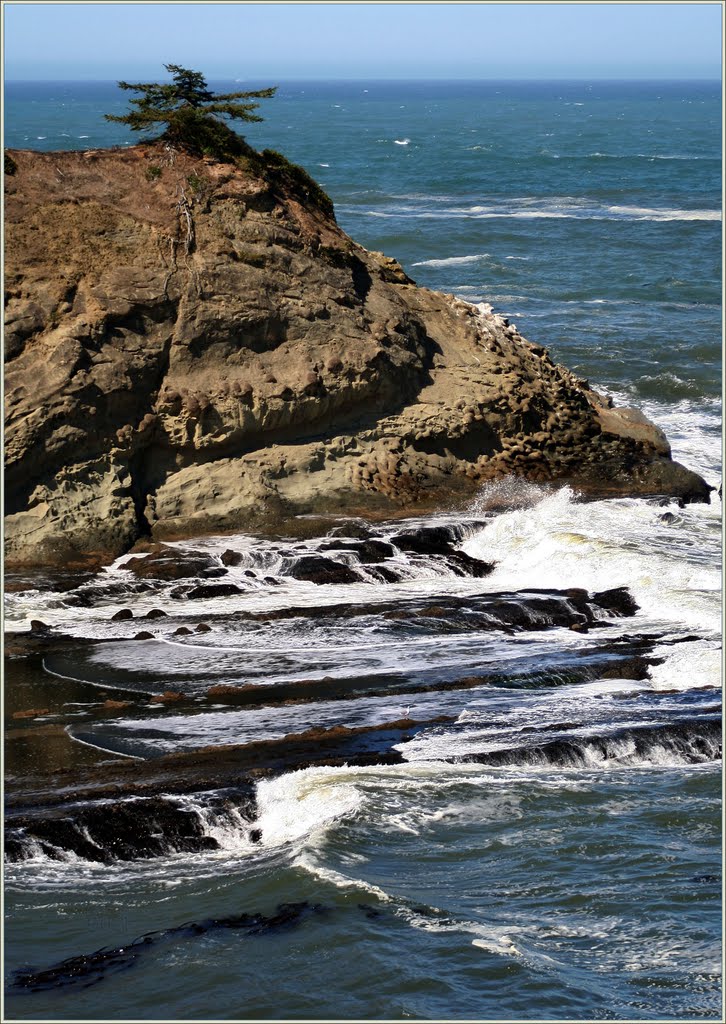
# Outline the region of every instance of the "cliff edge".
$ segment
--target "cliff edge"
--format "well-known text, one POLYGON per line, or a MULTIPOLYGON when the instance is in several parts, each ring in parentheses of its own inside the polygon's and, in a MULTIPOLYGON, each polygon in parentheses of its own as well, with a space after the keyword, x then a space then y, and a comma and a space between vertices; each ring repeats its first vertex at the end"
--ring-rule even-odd
POLYGON ((686 501, 708 501, 709 486, 673 460, 664 434, 635 409, 618 409, 489 309, 416 286, 393 259, 357 246, 337 225, 328 197, 304 173, 273 153, 251 156, 241 166, 195 158, 155 143, 122 149, 61 153, 11 152, 16 171, 5 178, 6 286, 5 366, 6 556, 8 564, 112 559, 148 534, 157 539, 273 524, 291 513, 322 512, 390 515, 462 499, 488 481, 513 475, 537 482, 567 482, 589 495, 670 495, 686 501))

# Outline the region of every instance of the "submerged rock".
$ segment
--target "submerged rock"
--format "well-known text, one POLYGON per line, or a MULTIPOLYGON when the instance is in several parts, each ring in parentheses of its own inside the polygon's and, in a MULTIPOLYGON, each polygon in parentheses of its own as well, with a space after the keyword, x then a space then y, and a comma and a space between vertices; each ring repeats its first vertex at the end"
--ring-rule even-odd
MULTIPOLYGON (((16 172, 5 179, 6 339, 6 556, 9 563, 60 563, 69 560, 109 561, 149 534, 154 541, 238 528, 273 528, 290 514, 326 512, 361 517, 448 505, 474 493, 484 482, 512 477, 539 483, 568 482, 590 495, 668 495, 683 501, 708 501, 709 489, 702 479, 671 460, 666 437, 637 410, 616 408, 490 309, 416 286, 393 259, 358 246, 338 226, 326 197, 257 154, 233 164, 209 161, 148 143, 123 149, 44 153, 13 151, 16 172), (205 184, 181 211, 179 191, 192 175, 205 184), (147 169, 164 163, 164 173, 152 182, 147 169)), ((126 567, 148 578, 176 579, 173 556, 155 553, 126 567)), ((198 576, 223 572, 209 562, 198 576)))
POLYGON ((253 936, 274 933, 298 926, 307 916, 324 914, 328 911, 324 905, 301 902, 279 904, 274 913, 267 915, 260 913, 243 913, 185 923, 178 926, 147 933, 121 946, 113 948, 104 947, 92 953, 70 957, 43 970, 23 969, 14 971, 12 987, 34 992, 50 990, 76 984, 83 989, 104 980, 107 975, 132 967, 146 951, 164 941, 177 943, 182 940, 199 938, 211 931, 226 929, 240 931, 253 936))

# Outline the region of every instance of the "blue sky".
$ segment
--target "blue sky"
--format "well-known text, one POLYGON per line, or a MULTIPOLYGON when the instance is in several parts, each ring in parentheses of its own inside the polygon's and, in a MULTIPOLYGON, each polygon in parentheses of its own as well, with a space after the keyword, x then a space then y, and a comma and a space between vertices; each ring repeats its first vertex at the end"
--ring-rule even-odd
POLYGON ((163 63, 175 63, 201 70, 208 78, 226 77, 248 79, 347 78, 719 78, 721 66, 721 3, 467 3, 266 3, 188 3, 5 3, 5 79, 159 79, 163 63))

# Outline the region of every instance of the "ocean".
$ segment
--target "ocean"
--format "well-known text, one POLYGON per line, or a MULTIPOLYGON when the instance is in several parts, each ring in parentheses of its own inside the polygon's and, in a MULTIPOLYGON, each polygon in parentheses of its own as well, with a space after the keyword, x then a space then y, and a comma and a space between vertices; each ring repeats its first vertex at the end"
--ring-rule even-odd
MULTIPOLYGON (((582 503, 575 492, 504 481, 485 488, 473 501, 422 519, 373 524, 323 521, 306 535, 200 537, 175 546, 207 555, 242 593, 197 602, 180 597, 178 580, 138 589, 122 558, 98 574, 8 574, 5 629, 25 631, 36 618, 78 638, 78 645, 36 661, 8 658, 5 707, 49 709, 32 721, 7 719, 6 784, 61 768, 72 801, 74 770, 85 765, 285 737, 318 726, 361 729, 404 720, 386 761, 310 767, 259 777, 252 823, 228 794, 168 795, 210 839, 206 850, 100 862, 16 836, 22 855, 5 865, 5 1018, 29 1020, 717 1020, 721 1018, 721 501, 715 489, 709 506, 624 498, 582 503), (586 633, 558 626, 539 597, 577 587, 595 593, 626 586, 639 607, 627 617, 602 609, 586 633), (484 579, 463 576, 450 561, 403 544, 400 534, 440 527, 462 551, 496 565, 484 579), (324 586, 294 578, 298 560, 321 549, 352 567, 358 582, 324 586), (365 536, 387 545, 398 582, 386 582, 355 546, 365 536), (167 612, 149 625, 154 639, 129 642, 140 624, 110 617, 121 609, 167 612), (205 696, 211 685, 257 687, 248 707, 205 696), (167 690, 184 694, 183 707, 148 699, 167 690), (110 694, 132 702, 112 716, 102 706, 110 694)), ((488 304, 617 404, 636 405, 665 430, 676 458, 718 488, 721 482, 721 93, 719 84, 702 82, 371 82, 285 82, 244 135, 254 147, 277 149, 307 169, 333 198, 339 224, 360 244, 395 257, 417 284, 488 304)), ((49 150, 134 144, 138 137, 101 117, 127 108, 115 83, 6 83, 5 146, 49 150)), ((272 83, 211 83, 215 89, 260 88, 272 83)))

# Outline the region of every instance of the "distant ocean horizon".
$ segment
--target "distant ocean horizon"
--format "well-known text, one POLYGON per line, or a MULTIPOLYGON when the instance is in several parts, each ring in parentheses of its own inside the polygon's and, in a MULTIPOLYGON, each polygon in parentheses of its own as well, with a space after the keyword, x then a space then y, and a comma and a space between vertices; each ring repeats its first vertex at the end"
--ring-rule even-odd
MULTIPOLYGON (((448 715, 399 745, 401 764, 307 769, 257 783, 259 838, 250 842, 248 824, 203 793, 183 798, 218 848, 127 863, 97 864, 28 847, 28 859, 5 866, 7 975, 29 963, 41 969, 105 945, 114 950, 149 932, 158 937, 128 973, 106 973, 98 985, 29 992, 8 988, 8 1019, 242 1019, 721 1020, 721 766, 718 742, 721 666, 721 500, 715 489, 709 506, 626 498, 581 503, 573 490, 531 487, 495 515, 481 498, 408 526, 442 525, 471 556, 496 563, 488 578, 462 579, 432 557, 396 551, 393 561, 403 581, 384 584, 357 562, 350 521, 324 541, 361 574, 361 582, 327 588, 295 579, 290 567, 318 541, 238 535, 179 544, 218 559, 231 547, 241 561, 224 567, 238 594, 203 603, 214 630, 174 639, 158 666, 132 642, 71 649, 23 689, 24 707, 64 706, 62 722, 102 756, 143 756, 300 733, 314 725, 358 725, 448 715), (541 588, 603 590, 627 586, 639 612, 589 629, 478 630, 476 616, 493 594, 512 600, 541 588), (243 912, 270 915, 280 903, 321 909, 287 932, 253 936, 221 929, 179 939, 182 923, 218 921, 243 912), (267 686, 271 705, 255 709, 203 703, 211 673, 220 683, 267 686), (139 694, 167 689, 198 695, 198 712, 186 716, 142 702, 139 694), (98 710, 98 687, 110 682, 129 691, 136 705, 111 719, 98 710), (275 702, 274 695, 302 680, 311 687, 308 703, 275 702), (645 679, 632 666, 643 651, 651 659, 645 679)), ((664 429, 676 458, 718 489, 722 473, 722 100, 720 83, 711 80, 423 81, 295 81, 209 79, 214 89, 280 87, 259 109, 264 122, 240 126, 251 146, 279 150, 310 173, 332 197, 339 225, 361 245, 396 258, 417 284, 491 307, 617 405, 636 406, 664 429)), ((196 623, 200 603, 177 599, 165 582, 149 593, 134 589, 120 561, 90 581, 31 581, 6 597, 7 628, 25 630, 35 618, 84 640, 125 639, 152 606, 167 611, 158 628, 196 623), (133 608, 132 622, 109 621, 120 608, 133 608)), ((102 118, 128 110, 128 96, 112 82, 23 82, 5 85, 5 146, 49 151, 133 145, 144 139, 102 118)), ((400 524, 377 524, 381 540, 393 546, 400 524)))

